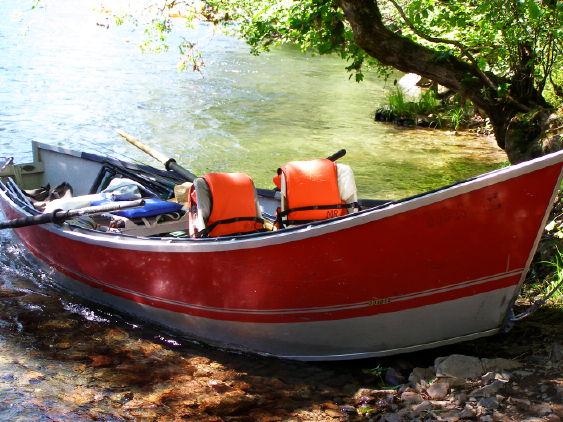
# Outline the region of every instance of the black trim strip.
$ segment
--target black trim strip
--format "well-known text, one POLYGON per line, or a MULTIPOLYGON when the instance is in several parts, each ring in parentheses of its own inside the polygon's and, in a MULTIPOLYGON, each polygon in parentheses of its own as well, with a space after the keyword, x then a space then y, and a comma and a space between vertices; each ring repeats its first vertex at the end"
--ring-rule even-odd
MULTIPOLYGON (((263 219, 256 217, 237 217, 229 219, 221 220, 217 221, 198 232, 195 235, 196 238, 209 237, 209 233, 216 227, 221 224, 230 224, 241 221, 252 221, 257 222, 264 225, 265 221, 263 219)), ((232 236, 235 234, 224 235, 227 236, 232 236)), ((255 232, 262 231, 262 229, 259 229, 255 232)), ((264 231, 268 231, 265 228, 264 231)))

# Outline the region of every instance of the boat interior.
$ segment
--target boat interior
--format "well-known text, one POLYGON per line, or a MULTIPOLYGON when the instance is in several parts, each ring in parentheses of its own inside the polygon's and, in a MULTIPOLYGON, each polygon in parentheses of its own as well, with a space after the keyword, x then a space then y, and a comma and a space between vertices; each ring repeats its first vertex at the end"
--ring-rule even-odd
MULTIPOLYGON (((302 223, 284 224, 279 217, 286 187, 269 189, 254 189, 256 220, 261 222, 257 230, 232 233, 204 231, 190 231, 190 220, 196 221, 198 215, 208 220, 213 205, 222 201, 216 197, 207 198, 209 209, 205 209, 204 194, 211 194, 206 190, 195 190, 192 185, 204 184, 201 178, 196 178, 193 184, 174 172, 106 157, 90 153, 76 151, 33 141, 33 163, 15 164, 9 159, 0 158, 0 189, 28 215, 35 215, 63 210, 78 209, 116 202, 137 199, 145 199, 144 206, 114 212, 88 213, 67 221, 68 226, 103 232, 145 237, 191 238, 196 237, 229 237, 290 229, 302 223), (190 196, 194 197, 194 190, 200 197, 195 214, 191 212, 195 209, 192 202, 190 212, 190 196), (205 235, 193 235, 201 232, 205 235)), ((339 168, 346 169, 343 179, 348 191, 349 204, 342 205, 339 216, 345 215, 376 207, 384 206, 393 201, 381 200, 357 199, 353 172, 338 163, 339 168)), ((327 213, 327 218, 308 221, 302 224, 316 224, 336 218, 327 213)), ((220 190, 215 189, 214 196, 220 190)))

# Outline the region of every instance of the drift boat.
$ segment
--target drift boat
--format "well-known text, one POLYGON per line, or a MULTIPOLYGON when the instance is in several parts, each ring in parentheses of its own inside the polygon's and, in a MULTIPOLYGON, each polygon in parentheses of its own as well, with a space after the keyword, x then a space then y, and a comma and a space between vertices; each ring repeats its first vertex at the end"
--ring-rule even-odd
MULTIPOLYGON (((58 283, 65 289, 90 300, 162 325, 213 345, 298 360, 323 360, 356 359, 415 351, 491 335, 510 325, 513 305, 529 267, 562 178, 563 155, 563 150, 525 163, 497 170, 430 192, 396 201, 358 200, 355 209, 337 217, 238 235, 194 238, 186 235, 190 214, 181 209, 149 217, 120 216, 121 225, 103 225, 109 214, 94 215, 92 227, 74 219, 18 228, 13 232, 40 262, 56 270, 58 283)), ((74 198, 100 194, 113 177, 127 178, 161 200, 173 200, 174 187, 186 181, 173 172, 34 142, 34 162, 26 164, 0 163, 0 205, 7 218, 35 218, 43 214, 24 191, 47 185, 71 184, 74 198)), ((257 197, 263 217, 274 216, 280 205, 280 191, 257 189, 257 197)))

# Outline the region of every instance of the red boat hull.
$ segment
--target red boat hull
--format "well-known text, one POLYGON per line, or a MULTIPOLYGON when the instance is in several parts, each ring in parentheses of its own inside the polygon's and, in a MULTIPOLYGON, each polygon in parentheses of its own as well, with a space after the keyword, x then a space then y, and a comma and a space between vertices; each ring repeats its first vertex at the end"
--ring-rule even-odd
MULTIPOLYGON (((368 210, 315 225, 232 240, 170 240, 131 237, 50 226, 36 226, 18 229, 16 233, 28 249, 44 262, 58 271, 67 285, 86 296, 160 322, 207 341, 280 356, 306 360, 366 357, 418 349, 494 333, 502 326, 528 268, 561 177, 563 156, 559 154, 553 158, 496 172, 449 188, 374 210, 368 210)), ((10 219, 20 216, 18 209, 5 194, 1 196, 2 209, 10 219)))

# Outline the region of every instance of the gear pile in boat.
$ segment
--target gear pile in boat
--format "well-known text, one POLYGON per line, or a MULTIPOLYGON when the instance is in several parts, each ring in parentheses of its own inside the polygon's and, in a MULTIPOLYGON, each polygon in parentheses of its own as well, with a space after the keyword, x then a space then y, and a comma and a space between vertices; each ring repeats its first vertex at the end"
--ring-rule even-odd
POLYGON ((316 159, 306 161, 292 161, 281 166, 273 180, 276 186, 271 196, 277 206, 270 215, 259 203, 256 187, 249 175, 242 173, 208 173, 189 182, 174 185, 172 189, 163 189, 168 195, 159 194, 158 182, 153 181, 149 184, 139 177, 131 178, 131 174, 113 171, 104 176, 95 186, 100 192, 87 195, 72 196, 72 187, 65 183, 51 190, 49 186, 26 192, 36 208, 46 213, 56 211, 144 198, 145 206, 95 216, 83 217, 70 221, 69 224, 97 230, 139 236, 166 236, 199 238, 233 236, 252 233, 277 230, 293 226, 342 216, 360 210, 352 168, 328 159, 316 159))

